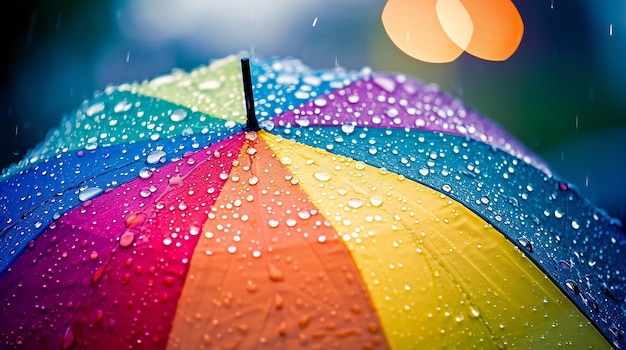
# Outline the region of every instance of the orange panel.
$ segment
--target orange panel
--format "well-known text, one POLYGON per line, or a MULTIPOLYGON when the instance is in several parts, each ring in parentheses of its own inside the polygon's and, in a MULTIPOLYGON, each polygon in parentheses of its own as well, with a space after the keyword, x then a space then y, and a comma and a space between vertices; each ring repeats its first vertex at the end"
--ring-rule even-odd
POLYGON ((293 349, 302 347, 343 349, 388 348, 379 321, 350 254, 328 222, 317 210, 289 172, 276 158, 263 140, 251 132, 203 230, 202 236, 194 252, 168 344, 168 348, 197 349, 213 346, 218 348, 293 349))

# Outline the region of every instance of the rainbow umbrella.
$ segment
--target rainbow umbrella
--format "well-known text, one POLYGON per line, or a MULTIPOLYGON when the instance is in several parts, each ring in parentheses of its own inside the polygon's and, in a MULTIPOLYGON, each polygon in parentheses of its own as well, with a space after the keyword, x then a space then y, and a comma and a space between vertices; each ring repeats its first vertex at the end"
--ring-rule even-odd
POLYGON ((624 270, 626 240, 619 224, 579 195, 575 188, 551 173, 548 166, 493 123, 434 86, 401 74, 343 70, 315 71, 292 59, 245 59, 233 55, 189 72, 176 70, 146 82, 109 86, 82 104, 19 163, 4 170, 0 187, 2 211, 0 233, 0 346, 4 348, 106 348, 255 349, 334 348, 339 349, 482 348, 624 347, 624 270))

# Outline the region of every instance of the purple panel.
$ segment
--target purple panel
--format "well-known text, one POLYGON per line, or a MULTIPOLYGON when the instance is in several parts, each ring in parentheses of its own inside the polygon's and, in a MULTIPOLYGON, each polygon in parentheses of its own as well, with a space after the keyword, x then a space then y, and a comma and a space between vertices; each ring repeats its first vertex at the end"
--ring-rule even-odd
MULTIPOLYGON (((346 124, 363 127, 382 127, 419 129, 467 136, 503 150, 536 166, 548 174, 551 173, 547 165, 529 150, 496 124, 466 106, 459 100, 440 91, 436 85, 426 84, 418 80, 399 74, 390 74, 375 73, 370 76, 308 102, 273 119, 274 124, 282 127, 289 126, 338 126, 346 124)), ((351 133, 351 127, 343 127, 344 132, 351 133)))

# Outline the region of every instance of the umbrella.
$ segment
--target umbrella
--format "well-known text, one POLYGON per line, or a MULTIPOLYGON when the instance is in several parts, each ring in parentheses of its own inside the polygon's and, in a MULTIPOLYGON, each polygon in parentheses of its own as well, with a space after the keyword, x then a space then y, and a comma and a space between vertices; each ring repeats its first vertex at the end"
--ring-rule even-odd
POLYGON ((311 69, 295 59, 242 58, 235 54, 188 72, 177 70, 149 81, 109 86, 85 101, 20 162, 3 171, 0 191, 2 211, 0 231, 0 344, 6 348, 315 348, 552 347, 561 346, 622 348, 624 344, 624 238, 620 224, 580 196, 573 186, 550 172, 549 166, 495 124, 435 86, 399 73, 311 69))

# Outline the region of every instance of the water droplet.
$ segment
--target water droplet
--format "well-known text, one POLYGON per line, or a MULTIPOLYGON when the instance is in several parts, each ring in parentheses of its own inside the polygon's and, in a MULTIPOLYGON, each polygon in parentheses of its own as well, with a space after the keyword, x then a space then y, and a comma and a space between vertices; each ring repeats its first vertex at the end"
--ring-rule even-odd
POLYGON ((529 239, 525 237, 521 237, 518 241, 524 248, 528 249, 528 251, 532 253, 533 251, 533 247, 532 243, 529 239))
POLYGON ((379 207, 381 204, 382 206, 383 201, 382 197, 375 195, 370 198, 370 204, 374 207, 379 207))
POLYGON ((169 177, 168 184, 171 186, 180 186, 183 184, 183 180, 181 176, 179 175, 175 175, 170 178, 169 177))
POLYGON ((284 304, 284 303, 283 299, 281 295, 277 293, 276 295, 275 293, 275 300, 274 305, 276 310, 280 310, 283 308, 284 304))
POLYGON ((227 249, 228 252, 232 254, 236 252, 237 250, 238 249, 234 246, 229 246, 227 249))
POLYGON ((147 179, 151 177, 153 173, 151 169, 147 167, 142 167, 144 168, 140 169, 139 174, 140 178, 145 179, 147 179))
POLYGON ((85 112, 87 116, 91 117, 95 114, 99 113, 103 111, 105 107, 104 103, 100 102, 88 107, 85 112))
POLYGON ((328 102, 327 99, 323 98, 316 98, 313 102, 315 106, 319 107, 323 107, 327 105, 328 102))
POLYGON ((393 108, 389 108, 386 112, 386 115, 389 117, 393 118, 399 115, 399 111, 395 108, 391 107, 393 108))
POLYGON ((323 182, 330 180, 331 176, 329 173, 321 171, 319 171, 314 173, 314 177, 318 180, 321 181, 325 181, 323 182))
POLYGON ((577 294, 581 294, 581 291, 577 283, 574 281, 570 279, 567 279, 565 284, 571 291, 577 294))
POLYGON ((356 209, 360 208, 363 204, 362 200, 358 198, 351 198, 348 202, 348 206, 349 206, 352 208, 356 209))
POLYGON ((395 81, 388 77, 383 75, 375 75, 373 78, 373 82, 377 85, 384 90, 388 92, 392 92, 395 91, 396 87, 395 81))
POLYGON ((299 218, 304 220, 309 219, 311 215, 310 212, 306 211, 301 211, 297 213, 299 218))
POLYGON ((325 235, 319 235, 317 241, 318 239, 318 242, 322 243, 326 242, 327 238, 325 235))
POLYGON ((177 109, 173 111, 172 112, 170 116, 171 120, 175 122, 179 122, 187 118, 187 113, 185 110, 181 109, 177 109))
POLYGON ((442 190, 446 192, 450 192, 452 188, 451 187, 449 184, 445 184, 442 186, 442 190))
POLYGON ((277 220, 272 219, 268 221, 268 225, 273 228, 274 228, 278 227, 279 223, 279 221, 277 220))
POLYGON ((127 248, 131 246, 134 240, 135 236, 135 234, 131 231, 126 230, 120 237, 119 242, 120 247, 125 248, 127 248))
POLYGON ((256 176, 252 176, 248 181, 249 184, 251 185, 255 185, 259 182, 259 178, 256 176))
POLYGON ((269 279, 274 282, 284 281, 284 274, 276 267, 272 264, 270 263, 268 267, 269 267, 269 279))
POLYGON ((347 100, 348 100, 349 103, 355 104, 359 102, 360 101, 360 97, 357 95, 350 95, 347 100))
POLYGON ((283 156, 281 159, 281 163, 285 165, 289 165, 292 164, 292 159, 287 156, 283 156))
POLYGON ((219 80, 215 79, 211 79, 201 82, 198 86, 198 88, 201 90, 215 90, 221 87, 221 84, 219 80))
POLYGON ((165 151, 160 150, 156 150, 149 153, 146 158, 146 164, 155 164, 161 161, 166 155, 165 151))
POLYGON ((201 229, 197 226, 194 225, 190 227, 189 231, 190 235, 195 236, 199 234, 200 230, 201 229))
POLYGON ((124 222, 126 227, 129 228, 136 228, 140 226, 144 223, 146 215, 144 213, 138 212, 140 213, 130 213, 126 218, 124 222))
POLYGON ((117 113, 129 111, 132 106, 132 103, 125 99, 117 104, 114 108, 114 112, 117 113))
POLYGON ((341 127, 342 132, 343 132, 348 135, 354 132, 355 126, 351 124, 343 124, 341 127))
POLYGON ((140 196, 143 198, 148 198, 151 194, 152 193, 148 187, 143 187, 140 192, 140 196))
POLYGON ((75 339, 73 331, 71 324, 66 330, 62 341, 61 348, 62 349, 64 350, 69 349, 74 345, 75 341, 75 339))
POLYGON ((260 123, 260 127, 267 131, 271 131, 274 129, 275 125, 273 121, 269 120, 265 120, 261 122, 260 123))
POLYGON ((297 125, 302 127, 306 127, 310 126, 310 120, 308 119, 304 119, 304 118, 302 119, 296 119, 296 121, 295 121, 297 125))
POLYGON ((580 226, 577 221, 573 220, 572 219, 571 225, 573 229, 577 230, 581 227, 580 226))
POLYGON ((469 316, 474 319, 478 318, 480 316, 480 312, 476 305, 471 305, 468 312, 469 316))
POLYGON ((102 188, 97 187, 93 186, 95 187, 90 187, 80 191, 78 197, 80 201, 84 202, 89 200, 95 197, 103 192, 102 188))

